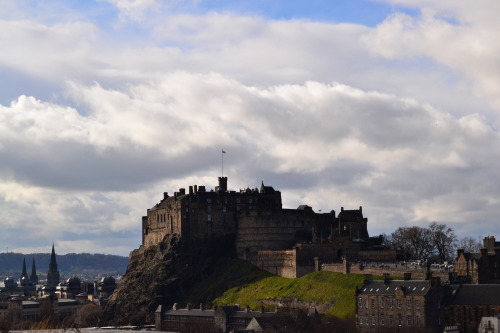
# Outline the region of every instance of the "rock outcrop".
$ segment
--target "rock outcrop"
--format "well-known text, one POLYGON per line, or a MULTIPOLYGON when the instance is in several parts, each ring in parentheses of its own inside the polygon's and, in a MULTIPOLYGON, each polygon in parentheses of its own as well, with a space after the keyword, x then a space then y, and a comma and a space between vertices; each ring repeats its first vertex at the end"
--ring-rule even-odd
POLYGON ((199 286, 221 274, 227 262, 235 260, 234 245, 234 237, 219 238, 196 243, 175 235, 167 235, 160 243, 145 249, 134 250, 130 256, 130 261, 126 272, 115 291, 110 298, 104 312, 104 319, 107 324, 124 325, 128 324, 137 325, 154 322, 154 312, 159 304, 170 307, 173 303, 190 304, 208 303, 227 289, 228 285, 223 283, 219 285, 211 283, 211 287, 200 290, 199 286))

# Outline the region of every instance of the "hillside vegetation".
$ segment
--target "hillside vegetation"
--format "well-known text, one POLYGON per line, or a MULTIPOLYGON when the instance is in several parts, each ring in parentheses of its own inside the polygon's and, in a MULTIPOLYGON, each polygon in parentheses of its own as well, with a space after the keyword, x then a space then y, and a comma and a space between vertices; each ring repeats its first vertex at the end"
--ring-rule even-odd
POLYGON ((317 305, 323 305, 328 304, 332 305, 328 315, 340 318, 350 318, 354 316, 355 310, 355 289, 363 285, 364 276, 360 274, 344 274, 332 272, 320 271, 311 273, 303 277, 295 279, 290 279, 281 277, 273 276, 265 278, 241 287, 235 287, 228 290, 221 296, 213 301, 216 304, 239 304, 243 306, 247 305, 254 309, 258 309, 262 306, 268 308, 270 307, 265 300, 273 300, 294 297, 297 301, 313 302, 317 305))

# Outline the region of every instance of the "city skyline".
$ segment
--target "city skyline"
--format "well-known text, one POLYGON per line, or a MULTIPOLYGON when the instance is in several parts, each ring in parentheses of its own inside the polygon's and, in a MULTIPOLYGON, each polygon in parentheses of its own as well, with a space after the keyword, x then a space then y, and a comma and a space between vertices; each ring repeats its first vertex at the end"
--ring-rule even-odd
POLYGON ((499 52, 496 40, 498 2, 409 0, 304 1, 225 1, 184 0, 6 1, 0 3, 0 171, 0 218, 2 251, 28 253, 45 252, 52 242, 61 254, 84 252, 126 255, 141 244, 141 218, 163 195, 194 184, 214 188, 221 173, 221 151, 225 150, 223 170, 231 190, 260 186, 261 181, 282 192, 283 207, 294 208, 305 203, 317 211, 363 208, 370 234, 390 233, 400 226, 427 226, 434 221, 453 227, 459 238, 499 235, 496 218, 500 213, 499 140, 499 52))

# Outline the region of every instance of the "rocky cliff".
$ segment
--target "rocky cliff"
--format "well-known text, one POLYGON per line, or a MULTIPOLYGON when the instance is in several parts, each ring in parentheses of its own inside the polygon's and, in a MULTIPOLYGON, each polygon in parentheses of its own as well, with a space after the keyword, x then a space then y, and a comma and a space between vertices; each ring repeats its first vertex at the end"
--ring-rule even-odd
POLYGON ((123 325, 129 324, 138 325, 154 322, 154 312, 159 305, 172 306, 175 302, 184 307, 188 302, 198 307, 199 303, 209 305, 211 301, 220 295, 230 287, 248 283, 269 275, 235 258, 234 248, 234 237, 219 238, 195 243, 175 235, 167 235, 160 244, 144 249, 136 250, 131 253, 130 260, 127 270, 118 287, 111 297, 105 309, 105 320, 108 324, 123 325))

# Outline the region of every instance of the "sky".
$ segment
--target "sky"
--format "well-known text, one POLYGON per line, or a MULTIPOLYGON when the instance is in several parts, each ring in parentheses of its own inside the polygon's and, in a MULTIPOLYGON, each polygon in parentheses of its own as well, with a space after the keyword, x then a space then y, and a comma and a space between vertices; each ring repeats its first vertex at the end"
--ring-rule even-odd
POLYGON ((217 0, 1 0, 0 5, 0 234, 1 252, 49 252, 53 243, 58 254, 87 252, 126 255, 141 244, 141 217, 163 197, 163 192, 171 193, 194 184, 213 189, 223 171, 231 190, 260 187, 261 182, 282 192, 283 208, 295 208, 305 203, 318 212, 363 207, 370 235, 388 234, 405 225, 426 227, 432 222, 443 223, 454 229, 458 237, 500 236, 500 83, 499 2, 495 0, 309 0, 265 1, 217 0), (225 150, 223 167, 221 150, 225 150))

